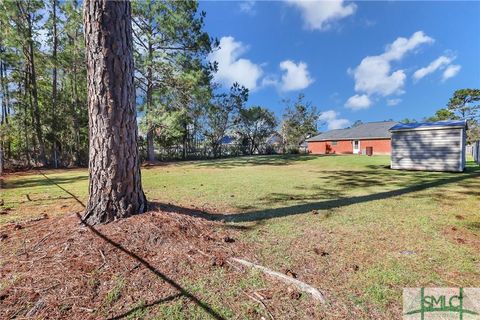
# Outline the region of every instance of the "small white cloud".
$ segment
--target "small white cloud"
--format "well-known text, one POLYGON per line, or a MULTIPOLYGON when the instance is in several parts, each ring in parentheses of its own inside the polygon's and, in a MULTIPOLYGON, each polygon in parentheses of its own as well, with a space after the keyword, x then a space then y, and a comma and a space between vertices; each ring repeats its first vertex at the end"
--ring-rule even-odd
POLYGON ((239 3, 239 7, 240 11, 249 15, 254 15, 256 14, 255 5, 256 4, 255 1, 251 0, 246 0, 248 1, 243 1, 239 3))
POLYGON ((443 73, 442 77, 442 81, 446 81, 446 80, 455 76, 456 76, 461 69, 461 66, 459 65, 451 65, 447 67, 443 73))
POLYGON ((307 0, 287 0, 287 3, 299 9, 303 19, 305 28, 311 30, 326 30, 330 28, 333 22, 354 14, 357 8, 356 4, 352 3, 346 4, 344 0, 311 1, 307 0))
POLYGON ((372 102, 367 94, 360 95, 356 94, 348 99, 346 103, 345 102, 345 107, 346 107, 353 110, 357 110, 366 109, 370 107, 372 103, 372 102))
POLYGON ((262 79, 261 84, 262 87, 273 86, 275 87, 278 86, 278 77, 275 75, 267 75, 262 79))
POLYGON ((421 68, 415 71, 414 75, 413 73, 413 78, 417 81, 439 69, 441 69, 450 64, 454 59, 454 57, 442 56, 440 56, 429 64, 428 66, 421 68))
POLYGON ((280 67, 284 72, 281 78, 280 90, 284 91, 288 91, 301 90, 307 88, 314 81, 311 77, 309 73, 307 64, 303 62, 296 63, 290 60, 285 60, 280 63, 280 67))
POLYGON ((399 104, 402 100, 403 99, 395 98, 393 99, 387 99, 387 105, 390 106, 394 106, 399 104))
POLYGON ((207 58, 210 62, 216 61, 218 64, 218 70, 214 76, 214 80, 228 87, 237 82, 242 85, 251 90, 255 90, 257 87, 258 81, 263 74, 262 68, 248 59, 240 58, 240 56, 246 52, 248 48, 241 42, 237 41, 230 36, 220 38, 220 48, 217 50, 209 54, 207 58))
POLYGON ((333 110, 329 110, 327 111, 321 112, 318 118, 319 121, 323 121, 327 123, 327 126, 329 130, 339 129, 347 127, 350 123, 350 121, 346 119, 340 118, 338 118, 339 115, 340 114, 333 110))
POLYGON ((417 31, 409 38, 400 37, 395 40, 392 44, 387 45, 385 52, 382 56, 389 61, 396 60, 400 60, 408 52, 413 50, 417 48, 423 44, 433 43, 434 39, 428 36, 422 31, 417 31))

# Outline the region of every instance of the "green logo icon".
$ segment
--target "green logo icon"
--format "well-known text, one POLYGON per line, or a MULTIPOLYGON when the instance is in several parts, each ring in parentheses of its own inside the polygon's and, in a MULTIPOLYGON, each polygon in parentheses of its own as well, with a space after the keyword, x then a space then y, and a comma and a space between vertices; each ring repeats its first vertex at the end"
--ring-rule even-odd
POLYGON ((472 319, 480 319, 478 307, 479 307, 478 294, 480 289, 472 288, 467 288, 467 292, 472 292, 472 295, 466 294, 464 288, 453 289, 447 288, 427 288, 428 294, 424 288, 420 288, 420 295, 418 295, 418 289, 404 289, 404 310, 409 310, 404 313, 404 319, 419 319, 423 320, 434 319, 457 319, 462 320, 472 319), (468 302, 466 306, 466 301, 468 302))

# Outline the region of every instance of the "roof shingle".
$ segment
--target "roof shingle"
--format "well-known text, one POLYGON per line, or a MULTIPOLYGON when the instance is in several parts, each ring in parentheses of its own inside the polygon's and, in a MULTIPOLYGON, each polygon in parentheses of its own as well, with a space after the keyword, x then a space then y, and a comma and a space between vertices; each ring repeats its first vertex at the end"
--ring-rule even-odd
POLYGON ((445 127, 452 128, 462 128, 467 126, 466 120, 445 120, 447 121, 427 122, 404 123, 397 124, 390 129, 390 131, 413 130, 432 129, 447 128, 445 127))
POLYGON ((321 141, 340 140, 372 139, 386 139, 391 137, 389 129, 397 124, 397 122, 389 121, 382 121, 380 122, 376 122, 364 123, 352 128, 341 129, 331 130, 308 139, 307 138, 307 142, 321 141))

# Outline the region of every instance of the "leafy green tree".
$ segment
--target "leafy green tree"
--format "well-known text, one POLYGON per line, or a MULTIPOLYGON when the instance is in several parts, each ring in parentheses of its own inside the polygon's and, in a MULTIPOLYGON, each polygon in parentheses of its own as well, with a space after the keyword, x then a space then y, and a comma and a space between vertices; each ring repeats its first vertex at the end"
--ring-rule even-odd
POLYGON ((281 134, 283 139, 284 149, 293 149, 298 148, 299 144, 308 137, 317 132, 317 120, 319 114, 316 107, 309 102, 304 101, 305 96, 303 94, 299 94, 296 101, 292 102, 289 100, 284 100, 284 104, 286 105, 286 110, 283 115, 283 119, 281 127, 281 134))
POLYGON ((261 153, 261 145, 274 131, 277 125, 277 121, 273 112, 259 106, 252 106, 252 107, 239 110, 239 112, 234 122, 236 127, 236 132, 238 135, 239 139, 242 143, 246 147, 248 154, 252 155, 256 152, 261 153))
POLYGON ((461 89, 456 91, 455 91, 452 97, 448 102, 447 109, 452 112, 458 117, 462 119, 471 120, 478 120, 479 116, 480 108, 479 100, 480 102, 480 89, 461 89))
POLYGON ((468 124, 467 137, 467 142, 472 143, 480 140, 480 89, 461 89, 454 92, 453 96, 450 100, 448 104, 448 109, 455 113, 455 115, 462 119, 466 119, 468 124))
POLYGON ((184 131, 183 135, 184 155, 186 151, 187 130, 196 112, 195 104, 200 101, 207 102, 210 95, 210 66, 203 63, 205 57, 218 42, 210 37, 203 29, 204 25, 205 12, 198 12, 198 1, 190 1, 146 0, 133 2, 133 22, 135 53, 137 93, 142 103, 141 109, 145 115, 143 127, 146 131, 147 149, 147 157, 150 161, 154 160, 154 137, 156 133, 168 131, 168 124, 164 123, 161 130, 157 130, 160 119, 170 119, 164 113, 175 112, 178 117, 181 113, 184 117, 183 122, 184 131), (177 112, 181 109, 186 109, 185 112, 177 112))
MULTIPOLYGON (((17 94, 18 102, 24 106, 25 125, 27 125, 27 113, 30 117, 31 126, 34 132, 33 139, 33 146, 35 150, 35 156, 38 162, 42 165, 46 165, 46 156, 44 134, 42 119, 42 106, 39 100, 38 69, 39 48, 35 38, 39 30, 40 22, 42 18, 40 11, 43 7, 43 2, 38 0, 18 1, 6 1, 2 2, 4 13, 5 15, 2 20, 6 21, 6 34, 8 35, 10 44, 12 47, 11 51, 21 55, 15 62, 16 76, 17 79, 23 79, 23 94, 17 94)), ((28 146, 28 139, 26 143, 28 146)))
POLYGON ((480 117, 480 89, 459 89, 454 92, 448 103, 446 108, 439 109, 433 117, 427 118, 427 121, 454 120, 462 119, 467 120, 468 127, 467 134, 467 142, 470 143, 480 140, 480 123, 479 125, 480 117))
POLYGON ((62 111, 63 127, 61 134, 63 142, 62 148, 66 154, 65 161, 74 165, 86 165, 88 157, 88 128, 87 105, 87 83, 85 63, 85 48, 81 7, 78 0, 64 1, 60 6, 61 13, 65 18, 62 31, 59 35, 62 50, 59 54, 59 63, 62 70, 63 81, 61 87, 60 101, 63 107, 62 111))
POLYGON ((457 117, 454 112, 446 108, 443 108, 436 111, 434 116, 429 117, 425 119, 425 121, 430 122, 442 121, 447 120, 453 120, 458 119, 458 115, 457 117))
POLYGON ((242 109, 243 109, 248 98, 248 89, 236 83, 230 88, 230 93, 223 93, 215 95, 211 102, 208 106, 206 112, 206 127, 204 133, 208 144, 214 157, 221 156, 222 151, 221 149, 222 145, 221 144, 222 140, 233 127, 234 125, 234 119, 242 109))

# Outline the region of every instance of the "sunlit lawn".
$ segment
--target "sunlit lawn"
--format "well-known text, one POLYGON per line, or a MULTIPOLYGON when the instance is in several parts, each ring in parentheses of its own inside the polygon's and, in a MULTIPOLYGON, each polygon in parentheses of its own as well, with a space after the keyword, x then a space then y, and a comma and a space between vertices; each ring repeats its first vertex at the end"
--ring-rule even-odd
MULTIPOLYGON (((402 287, 437 286, 477 286, 480 282, 480 169, 471 162, 465 173, 408 172, 389 170, 389 156, 333 156, 327 157, 305 156, 261 156, 210 161, 180 162, 142 169, 143 186, 149 200, 157 204, 170 204, 194 209, 207 218, 222 219, 227 223, 245 226, 240 241, 252 243, 257 249, 255 259, 262 264, 276 270, 294 269, 301 279, 325 291, 329 297, 345 305, 364 310, 367 314, 400 315, 402 287), (328 253, 319 256, 318 250, 328 253)), ((39 174, 22 174, 6 177, 2 187, 3 209, 12 208, 7 214, 0 215, 0 224, 28 219, 46 213, 51 216, 82 210, 82 206, 69 195, 39 174)), ((88 181, 86 170, 43 171, 52 181, 74 194, 82 201, 86 202, 88 181)), ((175 301, 165 308, 175 308, 175 301)))

